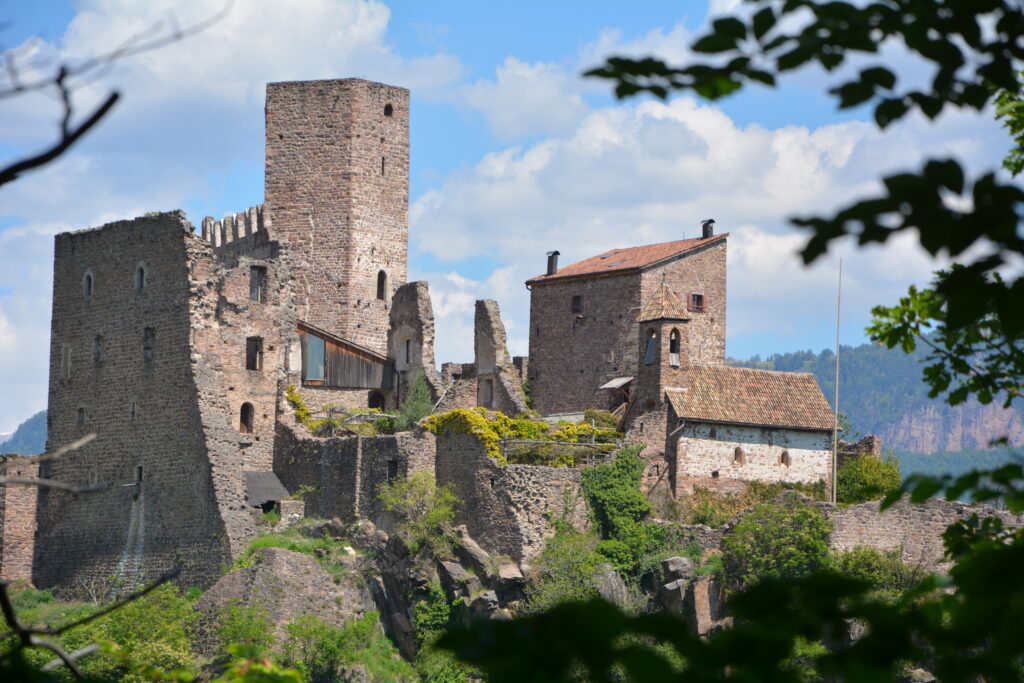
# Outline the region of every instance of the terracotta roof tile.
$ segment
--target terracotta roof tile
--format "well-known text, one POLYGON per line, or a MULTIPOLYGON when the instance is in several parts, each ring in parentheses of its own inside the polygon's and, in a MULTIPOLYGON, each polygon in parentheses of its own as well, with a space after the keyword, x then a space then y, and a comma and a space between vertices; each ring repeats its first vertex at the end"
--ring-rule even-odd
POLYGON ((763 370, 716 365, 691 365, 687 371, 686 390, 670 389, 665 393, 679 418, 736 424, 832 431, 834 417, 831 409, 812 374, 763 370))
POLYGON ((728 232, 707 239, 699 238, 688 239, 649 245, 617 249, 613 249, 593 257, 562 267, 554 275, 540 275, 528 280, 527 284, 540 284, 564 278, 596 276, 608 273, 624 272, 643 268, 696 249, 726 239, 728 232))
POLYGON ((641 322, 664 319, 669 320, 688 320, 691 318, 683 310, 681 303, 678 298, 669 288, 664 279, 643 309, 636 321, 641 322))

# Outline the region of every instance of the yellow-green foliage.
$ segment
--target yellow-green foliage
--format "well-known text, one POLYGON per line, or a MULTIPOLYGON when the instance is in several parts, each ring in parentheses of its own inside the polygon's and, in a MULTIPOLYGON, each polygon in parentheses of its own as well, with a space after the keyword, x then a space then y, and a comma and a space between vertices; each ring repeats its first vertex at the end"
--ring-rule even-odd
MULTIPOLYGON (((293 408, 297 421, 304 425, 314 434, 318 436, 331 436, 335 430, 342 427, 344 419, 357 414, 380 414, 381 410, 374 408, 338 409, 330 404, 326 404, 320 408, 325 411, 335 410, 340 417, 314 419, 312 412, 297 391, 295 384, 286 387, 285 398, 293 408)), ((373 436, 379 434, 376 427, 372 421, 357 421, 343 426, 347 429, 360 436, 373 436)))
POLYGON ((312 414, 302 398, 298 393, 295 385, 290 385, 286 388, 285 397, 294 410, 297 421, 308 426, 312 414))
POLYGON ((616 430, 619 426, 619 420, 610 411, 604 410, 588 409, 584 411, 584 422, 599 427, 616 430))
MULTIPOLYGON (((507 463, 501 452, 500 441, 504 439, 515 439, 531 441, 565 441, 581 443, 613 444, 619 434, 613 429, 596 428, 586 423, 561 422, 553 429, 549 424, 528 414, 513 418, 498 412, 479 407, 472 409, 455 409, 445 413, 433 415, 427 418, 425 424, 428 430, 437 435, 449 432, 456 434, 473 434, 484 444, 487 454, 503 465, 507 463)), ((557 462, 545 464, 569 464, 564 457, 557 457, 557 462)))

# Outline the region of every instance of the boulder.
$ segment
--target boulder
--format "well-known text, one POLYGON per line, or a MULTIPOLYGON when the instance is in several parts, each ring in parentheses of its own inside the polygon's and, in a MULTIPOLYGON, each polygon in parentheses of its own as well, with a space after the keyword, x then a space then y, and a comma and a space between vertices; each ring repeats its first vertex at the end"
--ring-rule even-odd
POLYGON ((470 606, 474 613, 485 615, 489 615, 499 608, 499 603, 496 593, 491 590, 486 590, 481 593, 472 599, 470 606))
POLYGON ((454 528, 457 536, 456 553, 462 559, 463 563, 473 568, 478 576, 487 576, 489 573, 488 569, 491 564, 491 559, 489 554, 484 550, 470 537, 466 528, 463 524, 454 528))
POLYGON ((694 577, 696 569, 695 561, 685 557, 678 556, 665 559, 661 561, 665 582, 669 582, 679 580, 688 580, 694 577))
POLYGON ((499 567, 496 575, 497 583, 503 587, 507 587, 524 583, 525 579, 517 564, 511 563, 502 563, 499 567))
POLYGON ((454 597, 465 597, 479 592, 483 587, 479 578, 467 571, 459 563, 440 560, 438 564, 438 573, 442 584, 448 594, 454 597))
POLYGON ((620 607, 625 607, 629 601, 629 590, 621 577, 609 563, 603 563, 598 565, 595 577, 595 587, 602 598, 620 607))
POLYGON ((686 616, 686 599, 689 582, 685 580, 677 580, 668 583, 661 586, 657 594, 657 598, 663 610, 667 613, 682 617, 686 616))
POLYGON ((233 570, 216 582, 195 604, 195 609, 202 613, 198 648, 205 654, 213 654, 218 650, 214 635, 221 610, 235 603, 242 607, 255 606, 266 613, 278 639, 284 638, 284 626, 303 615, 312 615, 336 625, 374 609, 374 602, 354 570, 355 561, 353 557, 351 572, 337 577, 324 570, 313 557, 281 548, 260 548, 254 555, 250 566, 233 570))
POLYGON ((346 528, 344 524, 339 520, 335 518, 330 520, 317 520, 308 522, 299 526, 299 532, 303 535, 310 538, 322 538, 326 536, 337 539, 343 538, 347 538, 346 528))

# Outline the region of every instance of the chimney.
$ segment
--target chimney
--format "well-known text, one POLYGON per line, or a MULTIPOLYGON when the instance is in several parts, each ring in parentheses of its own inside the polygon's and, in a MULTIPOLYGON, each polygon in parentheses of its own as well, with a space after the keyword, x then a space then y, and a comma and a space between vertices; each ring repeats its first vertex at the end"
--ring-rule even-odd
POLYGON ((546 275, 553 275, 557 272, 558 266, 558 257, 561 253, 556 250, 547 252, 547 270, 546 275))
POLYGON ((702 235, 703 239, 707 239, 713 237, 714 233, 714 229, 715 219, 707 219, 702 221, 701 220, 702 228, 702 235))

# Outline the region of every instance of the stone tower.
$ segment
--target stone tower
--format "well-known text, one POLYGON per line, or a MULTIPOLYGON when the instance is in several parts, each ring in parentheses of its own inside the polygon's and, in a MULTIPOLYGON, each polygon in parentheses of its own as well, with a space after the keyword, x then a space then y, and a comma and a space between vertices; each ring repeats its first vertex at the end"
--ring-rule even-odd
POLYGON ((691 318, 685 313, 679 300, 663 280, 638 317, 637 322, 639 334, 638 346, 640 353, 635 391, 631 414, 652 410, 663 402, 664 391, 669 388, 682 388, 685 382, 685 370, 689 362, 689 325, 691 318))
POLYGON ((287 245, 295 270, 295 293, 298 319, 380 353, 385 353, 391 294, 407 279, 409 150, 409 90, 359 79, 271 83, 267 85, 265 203, 272 217, 275 236, 287 245))

